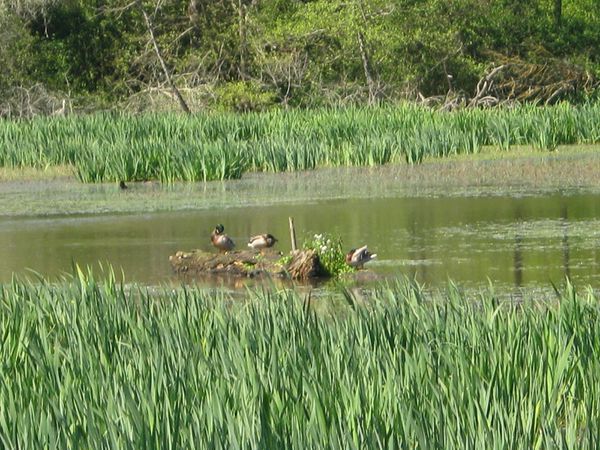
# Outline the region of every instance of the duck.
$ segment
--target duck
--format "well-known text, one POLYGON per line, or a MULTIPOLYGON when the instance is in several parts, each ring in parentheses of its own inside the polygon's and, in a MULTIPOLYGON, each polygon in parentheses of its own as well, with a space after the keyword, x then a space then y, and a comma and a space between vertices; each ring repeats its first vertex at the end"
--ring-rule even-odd
POLYGON ((278 240, 274 236, 270 234, 261 234, 254 236, 250 237, 248 244, 248 247, 255 249, 261 250, 263 249, 272 247, 278 240))
POLYGON ((351 266, 355 268, 362 268, 364 264, 368 262, 377 257, 377 254, 374 254, 368 251, 367 245, 365 245, 356 249, 351 249, 346 255, 346 263, 351 266))
POLYGON ((218 224, 215 228, 211 234, 211 243, 217 248, 221 251, 226 251, 224 252, 231 251, 235 246, 235 245, 232 239, 224 233, 224 227, 222 224, 218 224))

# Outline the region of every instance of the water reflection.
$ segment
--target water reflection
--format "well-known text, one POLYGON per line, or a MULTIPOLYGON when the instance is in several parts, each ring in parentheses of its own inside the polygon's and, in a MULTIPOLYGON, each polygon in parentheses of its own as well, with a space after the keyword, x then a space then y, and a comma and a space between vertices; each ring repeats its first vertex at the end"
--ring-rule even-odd
POLYGON ((517 231, 515 236, 514 257, 514 283, 517 288, 523 286, 523 263, 522 242, 523 238, 521 234, 517 231))
POLYGON ((570 255, 568 229, 568 208, 566 203, 561 203, 561 211, 562 237, 563 264, 565 277, 571 279, 570 264, 570 255))
POLYGON ((170 284, 191 284, 203 286, 209 286, 231 291, 254 289, 265 287, 276 290, 291 289, 308 292, 314 288, 320 288, 325 286, 331 281, 326 279, 298 280, 293 280, 281 277, 271 277, 267 275, 254 277, 242 277, 225 274, 181 274, 170 277, 170 284))

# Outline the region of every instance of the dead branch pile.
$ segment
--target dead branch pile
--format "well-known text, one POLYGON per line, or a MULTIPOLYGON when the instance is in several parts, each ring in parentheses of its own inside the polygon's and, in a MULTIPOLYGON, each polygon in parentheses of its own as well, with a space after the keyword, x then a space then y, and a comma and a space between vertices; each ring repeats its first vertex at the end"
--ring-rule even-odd
POLYGON ((29 118, 40 115, 65 115, 72 112, 72 106, 69 98, 59 93, 49 91, 41 84, 39 83, 29 87, 14 87, 10 89, 2 95, 3 99, 0 103, 0 117, 25 118, 29 118))
POLYGON ((536 62, 529 62, 517 57, 500 56, 497 60, 500 64, 490 69, 486 75, 478 84, 476 93, 471 102, 477 104, 488 102, 493 98, 498 102, 510 101, 523 102, 532 102, 540 104, 552 104, 562 99, 579 94, 590 94, 598 85, 598 81, 585 69, 562 59, 547 56, 540 59, 536 62))
POLYGON ((474 95, 470 98, 466 95, 449 91, 445 96, 425 97, 419 94, 419 102, 427 106, 436 107, 442 110, 451 110, 463 107, 487 107, 501 104, 530 103, 549 105, 565 99, 576 97, 580 94, 588 95, 600 86, 599 82, 589 71, 566 60, 554 57, 540 50, 531 63, 517 56, 509 56, 494 54, 495 64, 491 66, 477 84, 474 95))

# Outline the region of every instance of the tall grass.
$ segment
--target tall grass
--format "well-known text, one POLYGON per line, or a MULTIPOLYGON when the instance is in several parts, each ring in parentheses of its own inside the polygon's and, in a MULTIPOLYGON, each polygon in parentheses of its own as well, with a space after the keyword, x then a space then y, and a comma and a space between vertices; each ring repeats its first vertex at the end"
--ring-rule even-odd
POLYGON ((0 166, 17 167, 27 166, 40 167, 59 164, 73 164, 81 181, 88 182, 154 179, 169 182, 177 180, 193 181, 238 178, 246 171, 292 171, 312 169, 316 167, 348 165, 370 166, 402 161, 418 163, 428 156, 440 157, 462 153, 477 153, 483 146, 492 145, 507 149, 514 145, 531 145, 541 149, 552 150, 558 145, 600 142, 600 104, 591 104, 577 107, 564 104, 548 107, 523 106, 510 109, 464 110, 446 113, 407 104, 395 107, 357 108, 304 111, 275 111, 242 115, 228 114, 197 114, 190 117, 170 114, 155 114, 140 116, 105 114, 59 118, 38 118, 28 121, 0 121, 0 166))
MULTIPOLYGON (((0 288, 1 361, 0 382, 0 439, 3 448, 395 448, 597 448, 600 428, 600 361, 597 356, 600 341, 600 304, 591 291, 578 294, 568 285, 556 304, 541 304, 530 299, 519 305, 498 303, 491 291, 469 299, 452 285, 444 294, 426 294, 419 286, 407 281, 377 289, 361 300, 346 291, 347 305, 317 312, 304 296, 292 291, 250 293, 246 301, 239 303, 192 288, 153 291, 145 288, 127 289, 111 280, 101 283, 81 271, 73 281, 60 284, 14 282, 0 288)), ((332 301, 322 297, 311 304, 332 301)))

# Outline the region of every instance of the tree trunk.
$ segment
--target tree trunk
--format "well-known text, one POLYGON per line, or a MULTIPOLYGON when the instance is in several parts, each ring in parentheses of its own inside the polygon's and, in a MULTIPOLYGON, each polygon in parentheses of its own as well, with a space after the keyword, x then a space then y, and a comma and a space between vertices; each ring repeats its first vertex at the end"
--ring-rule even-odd
POLYGON ((167 67, 155 37, 152 24, 150 18, 139 1, 138 0, 137 4, 143 16, 157 57, 160 63, 166 79, 170 87, 178 101, 181 108, 185 113, 190 114, 191 112, 183 97, 171 78, 170 73, 167 67))
POLYGON ((369 92, 369 99, 368 103, 373 104, 375 100, 376 96, 375 84, 371 73, 370 66, 369 56, 366 49, 365 41, 363 33, 358 30, 357 35, 361 57, 363 65, 363 68, 369 92))
POLYGON ((554 19, 556 28, 560 28, 562 19, 562 0, 554 0, 554 19))
POLYGON ((245 79, 247 74, 246 73, 246 59, 247 49, 246 26, 246 8, 242 0, 237 0, 237 6, 235 0, 232 0, 232 6, 237 9, 238 15, 238 26, 239 48, 238 47, 239 54, 239 66, 238 70, 239 72, 240 78, 245 79))

